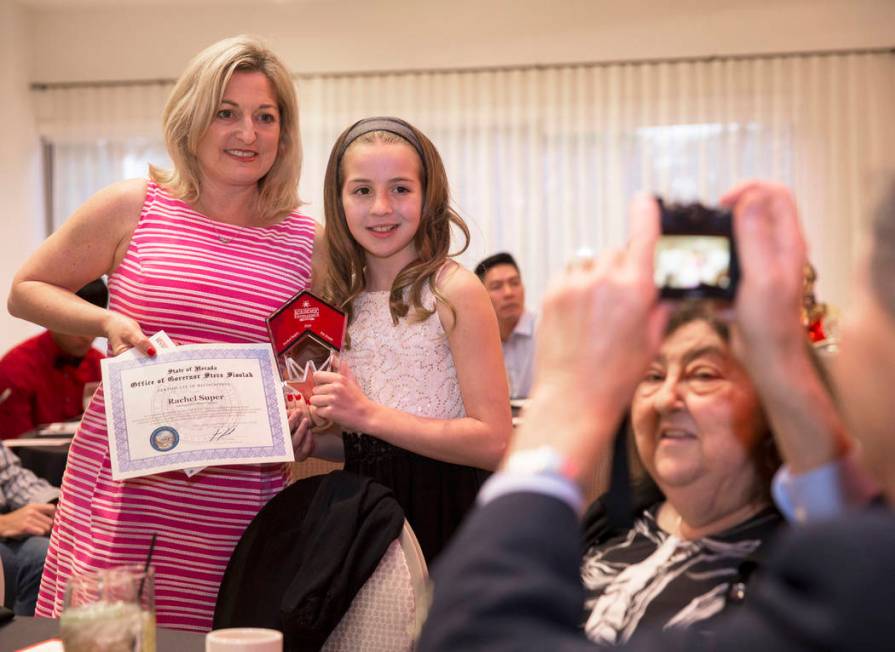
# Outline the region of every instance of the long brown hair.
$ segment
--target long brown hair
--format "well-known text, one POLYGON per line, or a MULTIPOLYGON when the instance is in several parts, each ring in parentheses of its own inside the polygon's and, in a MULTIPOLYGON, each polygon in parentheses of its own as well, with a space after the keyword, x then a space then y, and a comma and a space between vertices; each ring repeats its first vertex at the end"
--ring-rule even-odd
POLYGON ((404 267, 397 275, 390 290, 389 305, 393 322, 397 324, 399 319, 406 316, 415 321, 423 321, 435 313, 435 308, 427 309, 422 303, 422 290, 427 284, 437 300, 454 309, 436 287, 436 275, 450 256, 462 253, 469 245, 469 228, 451 206, 446 171, 437 149, 425 135, 407 122, 396 118, 377 118, 378 121, 392 121, 416 139, 414 143, 392 131, 382 129, 366 132, 349 141, 363 120, 343 131, 336 141, 329 158, 324 180, 324 208, 329 261, 324 289, 325 298, 348 313, 349 322, 353 319, 352 301, 366 288, 365 265, 366 259, 365 251, 352 236, 348 227, 341 196, 344 183, 342 164, 345 152, 357 143, 404 143, 421 157, 420 173, 423 196, 419 226, 414 236, 417 258, 404 267), (458 227, 464 243, 458 251, 450 253, 451 225, 458 227))
POLYGON ((199 166, 196 154, 200 142, 218 110, 224 91, 234 72, 261 72, 266 76, 275 90, 280 118, 280 137, 277 156, 270 170, 258 183, 261 221, 266 222, 286 215, 298 207, 299 200, 297 191, 302 159, 302 151, 298 120, 298 107, 295 87, 287 68, 277 56, 255 37, 243 35, 222 40, 201 51, 189 64, 175 85, 163 111, 164 134, 168 152, 174 165, 172 171, 150 166, 150 177, 178 198, 188 202, 196 202, 201 194, 199 166))

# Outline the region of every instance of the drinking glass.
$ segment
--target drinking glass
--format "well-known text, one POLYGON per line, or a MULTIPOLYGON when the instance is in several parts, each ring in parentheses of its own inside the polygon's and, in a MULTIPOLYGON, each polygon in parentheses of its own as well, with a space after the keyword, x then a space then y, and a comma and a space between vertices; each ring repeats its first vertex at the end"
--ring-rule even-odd
POLYGON ((86 574, 72 576, 67 583, 62 614, 60 618, 60 635, 66 652, 155 652, 154 570, 137 565, 116 567, 86 574))
POLYGON ((228 628, 211 631, 206 636, 206 652, 283 652, 283 634, 277 630, 262 628, 247 628, 228 628))

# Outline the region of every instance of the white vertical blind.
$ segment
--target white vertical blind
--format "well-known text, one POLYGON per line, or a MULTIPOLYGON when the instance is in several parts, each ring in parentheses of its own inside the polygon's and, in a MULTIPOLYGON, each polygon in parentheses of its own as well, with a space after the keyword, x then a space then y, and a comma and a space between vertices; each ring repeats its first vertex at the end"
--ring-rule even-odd
MULTIPOLYGON (((470 225, 473 244, 461 260, 469 266, 496 250, 510 250, 521 262, 531 301, 538 302, 548 278, 582 246, 598 251, 622 244, 626 236, 625 206, 640 188, 675 198, 713 202, 735 182, 752 177, 772 178, 794 186, 800 203, 813 259, 820 272, 820 297, 841 305, 846 300, 848 271, 856 251, 856 234, 869 213, 870 189, 875 172, 895 169, 895 56, 885 53, 846 54, 534 68, 298 78, 305 163, 300 189, 308 213, 322 220, 322 182, 329 149, 339 132, 357 119, 372 115, 396 115, 411 121, 429 135, 445 159, 455 203, 470 225)), ((96 189, 121 177, 145 174, 145 162, 166 164, 158 119, 170 84, 35 90, 41 135, 55 146, 53 213, 59 222, 96 189)))

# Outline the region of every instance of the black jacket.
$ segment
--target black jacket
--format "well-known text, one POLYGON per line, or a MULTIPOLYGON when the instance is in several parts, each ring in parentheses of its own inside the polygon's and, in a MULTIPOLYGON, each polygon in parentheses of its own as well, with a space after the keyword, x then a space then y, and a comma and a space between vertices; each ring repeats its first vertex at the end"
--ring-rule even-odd
POLYGON ((335 471, 327 475, 312 477, 296 482, 269 501, 250 524, 233 553, 221 584, 213 622, 214 628, 249 626, 274 628, 283 631, 285 650, 318 650, 341 619, 357 592, 374 571, 389 546, 400 534, 404 521, 403 512, 389 490, 369 479, 342 471, 335 471))

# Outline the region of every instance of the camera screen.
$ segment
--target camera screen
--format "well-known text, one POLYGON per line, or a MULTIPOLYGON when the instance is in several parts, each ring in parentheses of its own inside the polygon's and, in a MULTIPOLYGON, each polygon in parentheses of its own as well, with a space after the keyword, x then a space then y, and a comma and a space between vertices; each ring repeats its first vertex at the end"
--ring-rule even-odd
POLYGON ((727 290, 731 286, 730 253, 730 239, 722 235, 663 235, 657 243, 655 253, 655 268, 654 277, 657 286, 677 290, 694 290, 701 287, 713 287, 727 290))

